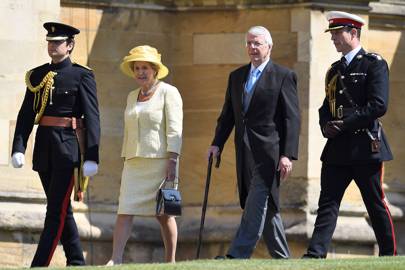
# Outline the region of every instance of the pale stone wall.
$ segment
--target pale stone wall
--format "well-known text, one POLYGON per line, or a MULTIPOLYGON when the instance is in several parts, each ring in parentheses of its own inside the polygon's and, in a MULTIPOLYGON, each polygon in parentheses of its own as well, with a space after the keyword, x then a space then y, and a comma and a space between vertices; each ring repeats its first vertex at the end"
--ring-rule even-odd
POLYGON ((394 154, 394 161, 386 163, 386 171, 385 178, 388 185, 399 185, 397 190, 404 192, 405 184, 404 170, 405 150, 403 143, 403 139, 405 135, 405 128, 403 116, 405 114, 404 99, 405 79, 403 75, 403 68, 405 64, 405 30, 389 29, 380 29, 370 30, 368 39, 369 43, 368 50, 372 52, 377 52, 387 61, 390 69, 390 91, 389 108, 387 114, 382 118, 382 122, 394 154), (389 40, 389 42, 381 42, 381 39, 389 40))
MULTIPOLYGON (((41 26, 45 21, 56 20, 59 16, 59 0, 5 0, 0 2, 0 46, 2 53, 2 59, 0 66, 0 192, 0 267, 29 265, 35 248, 31 243, 37 242, 37 239, 32 239, 29 234, 24 233, 16 226, 18 218, 23 220, 23 227, 30 227, 29 223, 35 223, 35 213, 36 207, 31 208, 32 212, 25 211, 30 208, 29 204, 9 203, 19 197, 28 200, 32 199, 36 200, 44 198, 39 178, 31 169, 32 165, 31 161, 33 136, 31 136, 26 154, 26 163, 23 169, 16 170, 11 167, 10 158, 10 153, 15 124, 15 120, 25 92, 24 76, 26 71, 48 61, 45 38, 45 29, 41 26)), ((41 207, 42 212, 45 207, 41 207)))
POLYGON ((28 144, 26 163, 25 167, 17 172, 11 168, 10 159, 10 152, 16 117, 23 97, 25 93, 25 87, 24 78, 25 72, 34 67, 47 61, 46 44, 44 36, 46 32, 42 27, 42 23, 49 20, 58 18, 59 14, 59 1, 34 0, 26 1, 8 1, 2 1, 0 8, 0 22, 3 27, 0 32, 0 45, 3 51, 2 58, 0 65, 0 82, 2 90, 0 93, 0 128, 1 132, 0 149, 0 163, 2 174, 0 181, 0 193, 24 193, 37 192, 40 188, 40 183, 31 179, 36 176, 31 172, 32 136, 28 144))
MULTIPOLYGON (((62 18, 64 22, 73 24, 83 32, 77 37, 77 45, 72 58, 93 68, 97 78, 102 120, 102 165, 100 174, 93 186, 94 201, 106 203, 116 202, 122 163, 119 157, 120 153, 123 121, 122 117, 128 92, 136 87, 133 81, 121 74, 118 68, 121 60, 134 45, 149 44, 156 47, 161 51, 164 63, 169 66, 170 74, 166 81, 178 87, 183 97, 185 118, 184 141, 180 172, 180 177, 185 181, 181 183, 187 205, 201 203, 201 185, 205 176, 205 166, 204 161, 206 149, 212 138, 216 120, 221 108, 229 72, 239 66, 248 62, 244 48, 244 32, 252 25, 262 23, 270 11, 257 11, 247 14, 241 12, 240 16, 231 12, 226 16, 221 12, 204 12, 197 16, 193 12, 174 15, 168 12, 158 12, 137 10, 119 9, 112 11, 92 8, 86 9, 75 7, 62 7, 62 18), (235 19, 240 26, 235 28, 235 19)), ((275 19, 264 25, 271 29, 276 44, 273 54, 274 60, 293 68, 295 53, 296 35, 288 32, 290 15, 288 10, 277 10, 269 14, 275 19)), ((231 140, 229 146, 224 154, 222 168, 215 177, 226 181, 220 184, 226 192, 217 191, 218 196, 212 199, 212 205, 236 203, 235 192, 227 191, 234 181, 234 159, 231 140)))
MULTIPOLYGON (((405 149, 404 145, 405 129, 404 118, 405 108, 404 104, 405 96, 405 79, 404 74, 405 60, 405 28, 403 22, 398 20, 395 16, 380 16, 377 15, 371 16, 372 28, 370 28, 368 39, 368 51, 377 52, 387 60, 390 70, 390 87, 389 108, 387 113, 382 119, 383 126, 389 140, 394 156, 394 160, 385 164, 385 176, 384 180, 386 188, 386 193, 391 206, 391 211, 394 209, 397 241, 399 253, 403 255, 405 241, 404 236, 405 224, 404 220, 405 202, 405 178, 404 171, 405 149)), ((399 8, 394 9, 382 4, 380 8, 386 11, 397 12, 401 11, 399 8)), ((405 11, 405 3, 402 3, 402 10, 405 11)))
MULTIPOLYGON (((271 31, 274 40, 273 61, 293 69, 297 73, 302 122, 300 137, 299 161, 294 163, 293 175, 281 187, 282 212, 293 257, 302 256, 312 231, 319 191, 320 155, 324 142, 318 124, 318 109, 324 97, 324 75, 330 64, 340 58, 330 40, 330 35, 322 32, 327 25, 324 13, 309 4, 287 5, 275 5, 270 1, 236 7, 237 1, 150 1, 146 4, 141 1, 95 1, 87 6, 73 0, 57 1, 3 1, 0 5, 0 18, 10 24, 10 17, 19 19, 18 29, 25 35, 17 35, 15 30, 0 29, 0 46, 10 53, 5 56, 12 64, 0 63, 0 85, 9 92, 0 91, 0 168, 0 254, 8 254, 12 257, 0 256, 0 266, 28 266, 35 250, 44 217, 43 192, 36 175, 31 170, 32 137, 27 155, 27 163, 24 169, 14 170, 9 163, 10 149, 16 116, 25 90, 23 77, 26 70, 47 61, 42 23, 48 20, 59 20, 77 27, 82 31, 77 37, 72 59, 93 68, 97 80, 102 126, 100 171, 91 183, 85 203, 75 203, 75 215, 83 241, 86 259, 89 264, 104 264, 111 253, 111 243, 119 190, 122 165, 120 156, 123 127, 123 116, 127 94, 136 87, 133 80, 120 73, 119 66, 122 58, 134 46, 148 44, 159 49, 164 63, 170 68, 170 75, 164 80, 179 88, 184 101, 184 139, 180 167, 180 183, 184 204, 183 216, 177 219, 179 226, 178 260, 194 258, 207 165, 204 155, 213 135, 216 121, 222 106, 229 72, 248 61, 244 46, 244 33, 251 25, 263 25, 271 31), (30 53, 20 59, 21 51, 30 53)), ((391 70, 391 85, 390 110, 383 120, 396 160, 386 165, 386 181, 397 224, 401 224, 405 189, 401 161, 405 153, 401 146, 404 130, 402 119, 404 82, 402 76, 404 47, 403 28, 376 26, 375 22, 386 18, 378 14, 371 16, 363 10, 359 14, 371 25, 364 28, 361 41, 367 49, 380 52, 389 62, 391 70), (391 42, 389 47, 378 41, 383 37, 391 42)), ((209 258, 224 253, 239 224, 240 216, 236 186, 233 135, 231 135, 223 153, 221 168, 213 170, 202 257, 209 258)), ((330 256, 361 256, 375 254, 374 235, 364 216, 365 210, 356 186, 351 185, 345 196, 330 256)), ((163 260, 163 246, 159 234, 159 228, 155 220, 136 218, 130 241, 125 254, 125 262, 156 262, 163 260)), ((268 257, 266 249, 261 242, 255 252, 254 257, 268 257)), ((64 265, 63 252, 58 248, 53 265, 64 265)), ((360 5, 367 5, 366 1, 352 1, 360 5)), ((391 16, 389 22, 401 20, 391 16)), ((397 231, 403 232, 401 225, 397 231)))
MULTIPOLYGON (((180 183, 185 209, 184 217, 179 219, 181 243, 179 245, 180 258, 191 258, 195 255, 185 244, 196 239, 200 216, 199 207, 202 201, 207 165, 205 159, 206 150, 212 139, 215 126, 223 101, 229 72, 248 61, 244 45, 244 34, 251 25, 263 25, 271 30, 275 44, 272 56, 273 60, 294 69, 297 57, 297 34, 291 30, 291 11, 287 9, 273 9, 229 12, 219 11, 171 13, 119 8, 113 10, 64 6, 62 10, 62 20, 80 28, 82 32, 77 39, 77 43, 89 44, 86 48, 80 46, 75 50, 73 58, 80 62, 87 60, 87 64, 94 69, 98 86, 98 92, 101 109, 102 129, 101 165, 99 174, 91 184, 91 201, 108 214, 107 231, 111 232, 114 219, 114 211, 118 196, 122 164, 120 154, 122 135, 122 117, 128 92, 136 87, 133 81, 121 74, 118 68, 121 59, 133 46, 147 44, 157 47, 162 54, 163 61, 170 69, 169 77, 165 80, 179 88, 184 101, 184 126, 183 149, 180 166, 180 183), (273 20, 266 20, 270 16, 273 20)), ((210 206, 206 225, 212 249, 206 249, 204 256, 213 257, 218 253, 222 253, 235 231, 240 218, 235 175, 235 161, 232 134, 223 154, 221 168, 213 171, 209 202, 210 206), (217 247, 214 242, 225 240, 225 246, 217 247), (222 215, 223 224, 218 224, 214 219, 222 215)), ((306 169, 298 164, 292 178, 283 186, 283 203, 287 210, 286 224, 296 223, 295 206, 304 204, 306 169)), ((300 89, 300 97, 305 100, 306 93, 300 89)), ((305 151, 301 151, 301 156, 305 158, 305 151)), ((257 256, 263 256, 259 248, 257 256)), ((140 228, 134 227, 134 234, 140 228)))

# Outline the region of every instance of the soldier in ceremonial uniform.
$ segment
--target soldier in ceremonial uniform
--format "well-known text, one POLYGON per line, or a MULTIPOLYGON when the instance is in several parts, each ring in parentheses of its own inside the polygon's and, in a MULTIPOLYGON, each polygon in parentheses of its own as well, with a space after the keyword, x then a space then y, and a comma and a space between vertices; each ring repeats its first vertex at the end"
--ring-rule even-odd
POLYGON ((48 31, 46 38, 48 42, 48 53, 52 61, 48 63, 35 68, 27 73, 26 78, 27 89, 17 120, 12 149, 12 164, 16 169, 24 166, 24 154, 26 150, 27 142, 34 125, 38 124, 33 155, 33 170, 37 171, 41 180, 47 199, 46 216, 44 226, 31 267, 48 266, 60 239, 67 259, 67 265, 84 265, 85 261, 76 224, 74 219, 70 202, 70 198, 74 184, 75 168, 79 168, 79 175, 88 177, 96 174, 98 169, 99 156, 98 152, 100 132, 98 103, 96 93, 96 86, 93 73, 89 68, 71 62, 70 55, 75 45, 74 36, 79 33, 78 29, 68 25, 52 22, 46 22, 43 27, 48 31), (79 150, 79 138, 83 138, 84 134, 84 140, 80 140, 82 146, 79 150))
POLYGON ((386 202, 382 185, 383 169, 383 162, 394 159, 379 120, 387 112, 389 88, 389 71, 386 61, 379 55, 372 53, 368 53, 361 47, 360 40, 361 28, 365 22, 358 16, 344 12, 332 11, 327 14, 329 28, 324 32, 330 32, 332 40, 338 52, 343 54, 342 59, 332 64, 326 75, 326 97, 319 111, 320 118, 319 122, 324 137, 328 139, 322 154, 321 189, 314 231, 307 252, 302 258, 325 258, 336 224, 340 204, 346 188, 353 179, 357 184, 368 212, 379 248, 379 256, 386 256, 396 255, 396 243, 393 222, 386 202))

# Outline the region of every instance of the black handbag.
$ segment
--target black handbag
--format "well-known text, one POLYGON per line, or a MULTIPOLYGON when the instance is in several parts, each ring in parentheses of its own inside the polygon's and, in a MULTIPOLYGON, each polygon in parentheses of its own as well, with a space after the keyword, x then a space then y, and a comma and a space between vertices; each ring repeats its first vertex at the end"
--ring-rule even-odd
POLYGON ((177 188, 177 184, 175 184, 173 180, 173 188, 167 188, 166 185, 168 181, 164 180, 159 189, 157 193, 156 200, 157 201, 156 208, 156 215, 160 216, 161 215, 177 216, 181 216, 182 211, 181 210, 181 197, 180 192, 177 188))

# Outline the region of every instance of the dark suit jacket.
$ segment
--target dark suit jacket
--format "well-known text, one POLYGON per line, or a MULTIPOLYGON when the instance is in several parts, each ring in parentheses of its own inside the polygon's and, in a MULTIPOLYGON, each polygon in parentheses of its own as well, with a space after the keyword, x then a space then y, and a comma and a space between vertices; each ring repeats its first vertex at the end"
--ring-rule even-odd
MULTIPOLYGON (((57 73, 54 78, 52 97, 52 105, 50 104, 51 96, 48 97, 48 101, 43 115, 50 116, 84 118, 86 129, 86 149, 84 160, 91 160, 99 163, 99 152, 100 126, 98 104, 94 76, 92 71, 79 65, 73 63, 68 58, 57 64, 47 64, 34 68, 30 77, 30 81, 33 86, 37 86, 49 71, 53 71, 57 73)), ((51 169, 69 168, 78 167, 80 162, 80 154, 77 139, 75 133, 72 128, 38 126, 33 155, 33 169, 37 171, 47 171, 51 169)), ((24 100, 19 112, 17 119, 13 143, 12 153, 18 152, 25 153, 27 142, 34 124, 35 113, 33 109, 34 99, 34 94, 27 88, 24 100)), ((43 93, 43 89, 41 89, 41 98, 43 93)))
POLYGON ((241 67, 230 73, 223 109, 217 121, 217 125, 212 145, 216 145, 222 150, 234 126, 235 129, 236 165, 240 202, 242 208, 244 208, 247 192, 243 184, 243 136, 246 129, 255 163, 263 180, 271 187, 271 193, 276 207, 278 208, 279 175, 276 170, 281 154, 295 160, 298 156, 298 147, 300 123, 300 117, 296 85, 296 77, 295 72, 269 61, 256 84, 253 95, 246 113, 243 112, 243 96, 244 86, 250 70, 250 64, 241 67))
MULTIPOLYGON (((381 147, 378 153, 371 152, 371 140, 364 129, 369 129, 374 138, 378 136, 378 118, 383 116, 386 112, 388 105, 389 83, 389 73, 386 61, 378 55, 366 53, 362 48, 342 73, 343 77, 342 81, 347 91, 353 100, 359 107, 356 112, 348 99, 341 90, 342 86, 339 82, 335 93, 336 101, 336 109, 340 107, 343 108, 344 114, 342 119, 344 122, 344 131, 334 138, 328 139, 320 159, 325 163, 339 165, 345 165, 362 164, 385 161, 393 158, 388 142, 383 131, 381 131, 381 147)), ((329 120, 335 120, 330 111, 328 99, 326 97, 319 111, 321 130, 329 120)), ((327 75, 326 82, 330 82, 340 68, 340 61, 332 64, 331 68, 327 75)))

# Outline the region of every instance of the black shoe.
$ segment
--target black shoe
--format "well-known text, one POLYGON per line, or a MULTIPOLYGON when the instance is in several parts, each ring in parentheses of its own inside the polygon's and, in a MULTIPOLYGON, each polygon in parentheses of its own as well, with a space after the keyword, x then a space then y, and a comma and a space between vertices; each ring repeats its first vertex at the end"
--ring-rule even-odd
POLYGON ((214 258, 216 260, 225 260, 226 258, 226 256, 219 255, 214 258))
POLYGON ((320 259, 324 258, 324 257, 312 254, 307 253, 305 254, 300 258, 303 259, 320 259))
POLYGON ((228 254, 224 256, 220 255, 217 256, 213 259, 219 260, 234 259, 234 257, 230 255, 229 256, 228 254))

